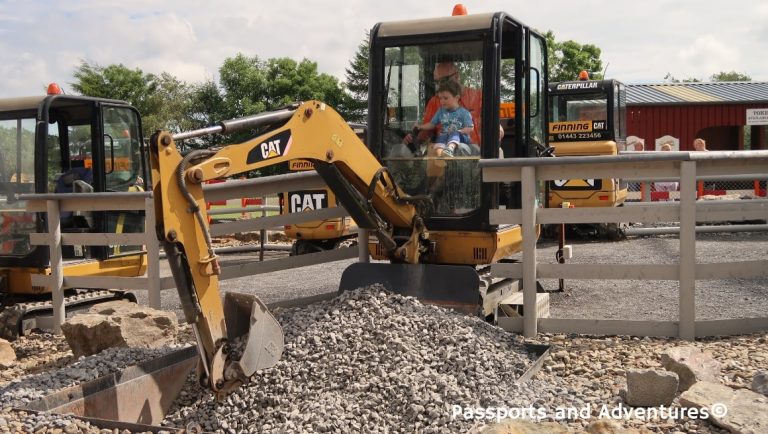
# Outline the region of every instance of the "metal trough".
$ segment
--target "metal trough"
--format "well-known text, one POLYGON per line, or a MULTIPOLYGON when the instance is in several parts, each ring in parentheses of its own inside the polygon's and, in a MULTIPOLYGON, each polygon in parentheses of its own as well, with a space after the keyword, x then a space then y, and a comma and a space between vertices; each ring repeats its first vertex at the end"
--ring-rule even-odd
POLYGON ((524 344, 526 349, 530 353, 535 354, 537 358, 515 382, 519 384, 526 382, 533 378, 543 365, 551 350, 551 346, 542 344, 524 344))
POLYGON ((24 410, 46 411, 61 414, 70 414, 87 418, 102 419, 147 425, 159 424, 185 384, 189 374, 196 365, 198 354, 196 347, 186 347, 161 357, 129 367, 119 372, 77 385, 47 396, 29 404, 24 410))

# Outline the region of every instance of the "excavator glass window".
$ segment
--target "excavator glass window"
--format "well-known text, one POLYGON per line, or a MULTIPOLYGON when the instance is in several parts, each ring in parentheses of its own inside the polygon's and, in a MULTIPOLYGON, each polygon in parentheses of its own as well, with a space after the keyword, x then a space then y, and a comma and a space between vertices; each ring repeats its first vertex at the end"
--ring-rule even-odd
MULTIPOLYGON (((143 190, 140 123, 136 111, 130 107, 86 100, 66 104, 62 102, 52 107, 47 135, 49 161, 48 170, 48 192, 59 193, 124 192, 143 190)), ((122 233, 143 231, 143 215, 138 211, 120 211, 88 212, 61 212, 61 224, 63 232, 109 232, 122 233)), ((89 255, 102 257, 141 250, 141 246, 115 246, 90 248, 90 252, 82 246, 64 247, 64 259, 87 257, 89 255)))
MULTIPOLYGON (((452 216, 470 213, 481 206, 481 181, 478 163, 483 142, 481 135, 481 112, 483 101, 483 57, 481 41, 458 42, 387 47, 384 52, 384 69, 383 73, 386 95, 382 159, 403 190, 412 195, 430 195, 434 204, 432 216, 452 216), (461 109, 468 111, 472 121, 470 134, 462 134, 451 156, 443 150, 448 144, 447 128, 436 122, 434 129, 413 130, 416 125, 431 124, 442 105, 436 91, 448 82, 457 83, 460 94, 458 103, 461 109), (408 134, 413 139, 409 142, 403 140, 408 134)), ((456 107, 445 108, 452 112, 456 107)))
POLYGON ((550 112, 550 141, 554 142, 565 141, 575 141, 605 139, 610 133, 608 109, 609 105, 609 97, 606 92, 585 93, 581 92, 574 92, 570 93, 554 94, 551 97, 550 112))
POLYGON ((23 256, 29 253, 32 249, 29 239, 29 234, 36 231, 36 214, 24 212, 25 202, 14 199, 16 194, 29 193, 34 192, 34 172, 35 118, 18 117, 0 120, 0 255, 23 256))

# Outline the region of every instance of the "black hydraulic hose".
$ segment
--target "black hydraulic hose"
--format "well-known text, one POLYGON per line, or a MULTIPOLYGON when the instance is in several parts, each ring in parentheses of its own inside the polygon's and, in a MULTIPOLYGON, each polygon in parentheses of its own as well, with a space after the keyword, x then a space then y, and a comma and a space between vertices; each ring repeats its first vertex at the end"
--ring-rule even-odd
MULTIPOLYGON (((206 226, 206 222, 196 201, 187 188, 185 180, 185 175, 186 167, 190 161, 199 158, 207 158, 216 154, 216 151, 210 150, 195 150, 186 155, 179 164, 176 171, 177 180, 180 190, 189 204, 189 210, 194 213, 202 230, 208 250, 209 260, 214 261, 217 256, 214 251, 210 234, 206 226)), ((214 264, 214 268, 218 268, 218 265, 214 264)))

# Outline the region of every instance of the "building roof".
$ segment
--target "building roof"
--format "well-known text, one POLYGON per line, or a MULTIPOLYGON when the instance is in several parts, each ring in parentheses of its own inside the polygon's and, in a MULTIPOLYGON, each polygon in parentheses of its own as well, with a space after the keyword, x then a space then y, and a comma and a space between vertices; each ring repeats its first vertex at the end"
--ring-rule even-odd
POLYGON ((698 83, 646 84, 631 84, 626 87, 627 105, 666 105, 693 104, 752 103, 768 103, 768 82, 704 82, 698 83))

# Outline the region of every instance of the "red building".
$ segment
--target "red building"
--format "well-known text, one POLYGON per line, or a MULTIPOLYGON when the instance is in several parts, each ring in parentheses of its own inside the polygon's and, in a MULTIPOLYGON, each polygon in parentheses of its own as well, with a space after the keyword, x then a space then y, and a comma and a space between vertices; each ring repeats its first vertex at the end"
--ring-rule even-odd
POLYGON ((657 150, 663 143, 672 143, 676 150, 687 151, 692 149, 692 141, 698 137, 705 139, 708 150, 721 150, 768 149, 768 82, 716 82, 712 83, 688 83, 633 85, 627 85, 627 136, 636 136, 645 140, 645 150, 657 150))

